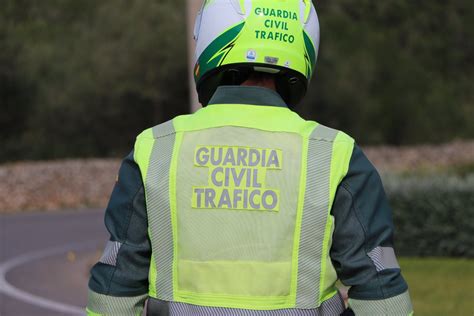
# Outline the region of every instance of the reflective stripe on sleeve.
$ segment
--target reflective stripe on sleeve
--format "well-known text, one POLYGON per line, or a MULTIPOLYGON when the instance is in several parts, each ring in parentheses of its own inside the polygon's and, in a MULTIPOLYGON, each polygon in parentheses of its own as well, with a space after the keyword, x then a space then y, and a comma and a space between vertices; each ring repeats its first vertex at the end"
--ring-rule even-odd
POLYGON ((104 250, 103 254, 100 259, 99 262, 113 266, 116 266, 117 256, 118 258, 118 253, 122 245, 122 243, 114 241, 108 241, 104 250))
POLYGON ((366 316, 378 315, 382 316, 386 315, 390 315, 405 316, 412 315, 413 309, 408 291, 407 291, 399 295, 391 298, 380 300, 362 300, 350 299, 349 302, 350 307, 351 307, 356 315, 366 316))
POLYGON ((371 251, 367 254, 371 259, 376 267, 377 272, 387 269, 398 269, 400 268, 395 255, 394 249, 391 247, 376 247, 371 251))
POLYGON ((144 295, 133 297, 117 297, 109 296, 97 293, 89 289, 88 296, 88 303, 86 311, 88 316, 105 316, 111 315, 132 316, 141 315, 143 311, 144 307, 144 303, 148 295, 144 295))

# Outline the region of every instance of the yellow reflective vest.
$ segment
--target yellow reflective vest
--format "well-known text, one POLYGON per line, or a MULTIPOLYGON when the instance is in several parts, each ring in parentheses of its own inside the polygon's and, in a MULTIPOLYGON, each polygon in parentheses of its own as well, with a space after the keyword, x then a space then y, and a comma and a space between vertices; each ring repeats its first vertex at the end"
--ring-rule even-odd
POLYGON ((137 139, 135 147, 135 160, 138 164, 144 181, 152 255, 149 279, 149 297, 170 303, 172 308, 228 308, 252 310, 280 310, 284 316, 294 309, 316 309, 341 313, 344 307, 335 287, 337 276, 329 256, 334 220, 330 213, 337 187, 347 172, 354 145, 353 139, 343 133, 303 119, 287 108, 233 104, 212 104, 192 115, 181 116, 142 133, 137 139))

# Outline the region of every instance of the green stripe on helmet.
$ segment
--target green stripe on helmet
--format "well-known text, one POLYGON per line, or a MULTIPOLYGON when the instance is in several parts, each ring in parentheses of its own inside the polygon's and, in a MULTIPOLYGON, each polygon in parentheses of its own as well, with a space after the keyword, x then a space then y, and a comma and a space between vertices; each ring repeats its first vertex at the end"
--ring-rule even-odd
POLYGON ((206 73, 210 70, 215 68, 221 65, 227 55, 232 49, 242 30, 246 22, 242 22, 232 27, 224 32, 213 41, 204 51, 199 58, 198 62, 195 67, 194 77, 196 82, 198 82, 202 75, 206 73))
POLYGON ((303 31, 304 40, 305 46, 305 56, 307 72, 306 74, 307 78, 311 78, 314 67, 316 63, 316 54, 313 42, 305 31, 303 31))

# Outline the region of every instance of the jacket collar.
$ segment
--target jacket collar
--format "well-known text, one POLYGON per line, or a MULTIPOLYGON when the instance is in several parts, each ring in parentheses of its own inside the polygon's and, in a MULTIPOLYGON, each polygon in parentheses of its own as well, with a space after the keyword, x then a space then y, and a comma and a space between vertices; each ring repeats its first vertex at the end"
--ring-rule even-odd
POLYGON ((287 107, 286 104, 278 93, 273 90, 267 88, 254 86, 219 86, 208 104, 237 104, 260 105, 268 106, 287 107))

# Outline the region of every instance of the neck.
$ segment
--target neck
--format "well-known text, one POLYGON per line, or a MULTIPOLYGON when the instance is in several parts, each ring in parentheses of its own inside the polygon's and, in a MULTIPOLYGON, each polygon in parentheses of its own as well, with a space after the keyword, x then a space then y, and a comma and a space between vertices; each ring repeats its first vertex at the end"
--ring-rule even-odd
POLYGON ((249 78, 249 79, 242 83, 241 85, 244 86, 255 86, 262 87, 270 89, 274 91, 276 91, 276 87, 274 79, 270 78, 261 78, 255 79, 253 78, 249 78))

